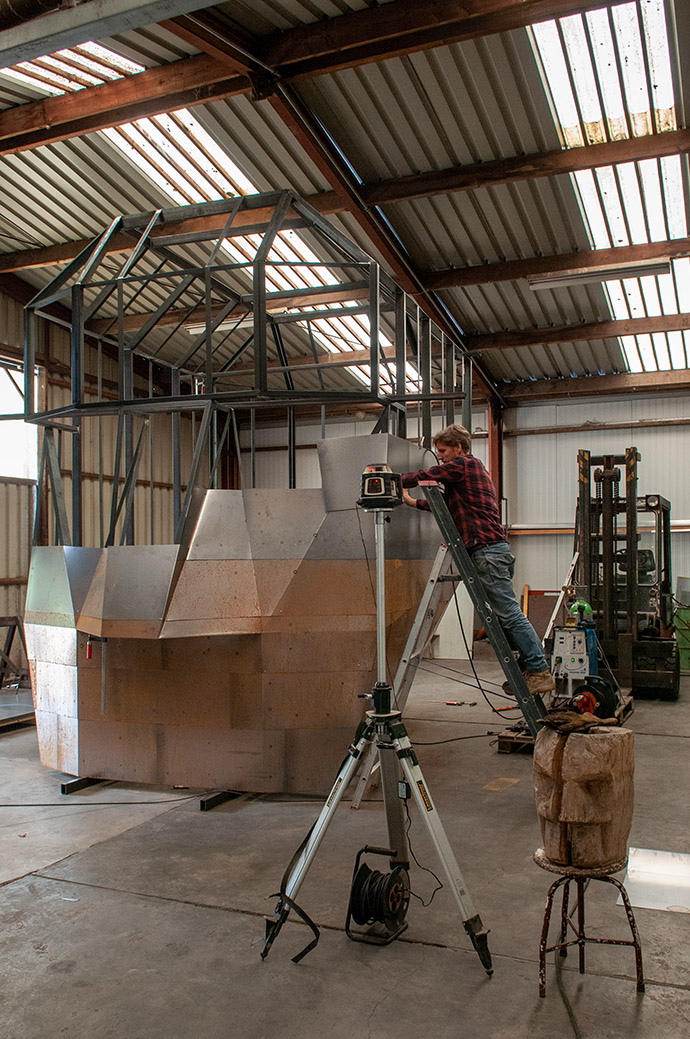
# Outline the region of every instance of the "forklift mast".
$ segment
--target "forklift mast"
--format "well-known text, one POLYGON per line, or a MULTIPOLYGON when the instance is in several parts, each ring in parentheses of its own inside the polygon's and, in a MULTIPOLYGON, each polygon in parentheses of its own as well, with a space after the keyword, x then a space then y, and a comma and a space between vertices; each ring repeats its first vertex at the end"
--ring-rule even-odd
POLYGON ((590 603, 601 648, 620 687, 638 695, 651 695, 673 700, 678 696, 679 666, 677 649, 673 634, 673 608, 669 501, 659 494, 637 495, 639 455, 636 447, 630 447, 621 455, 592 456, 586 449, 578 452, 579 487, 575 534, 579 554, 575 577, 577 597, 590 603), (639 516, 648 513, 653 520, 654 551, 640 547, 639 516))

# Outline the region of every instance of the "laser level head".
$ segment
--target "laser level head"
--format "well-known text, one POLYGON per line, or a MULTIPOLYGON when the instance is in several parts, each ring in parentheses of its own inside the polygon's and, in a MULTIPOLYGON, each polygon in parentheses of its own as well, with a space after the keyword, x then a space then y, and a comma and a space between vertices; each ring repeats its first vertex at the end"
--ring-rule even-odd
POLYGON ((381 464, 371 464, 366 467, 362 475, 360 497, 357 502, 358 506, 366 511, 381 510, 391 510, 403 503, 402 490, 402 479, 400 474, 393 473, 389 465, 381 464))

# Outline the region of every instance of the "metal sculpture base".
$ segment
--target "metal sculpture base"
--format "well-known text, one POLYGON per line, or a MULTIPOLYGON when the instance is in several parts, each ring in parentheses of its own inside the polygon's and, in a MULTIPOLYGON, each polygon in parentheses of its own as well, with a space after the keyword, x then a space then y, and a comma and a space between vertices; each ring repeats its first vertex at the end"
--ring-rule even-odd
POLYGON ((266 921, 266 935, 261 955, 264 960, 292 908, 312 930, 315 938, 292 960, 297 963, 318 943, 319 933, 317 926, 295 902, 297 894, 337 808, 367 749, 374 744, 379 760, 382 792, 387 826, 390 867, 409 869, 409 849, 403 815, 403 802, 412 795, 437 853, 449 888, 455 900, 465 929, 487 973, 491 975, 493 971, 486 932, 468 894, 459 866, 436 811, 433 801, 399 711, 390 709, 392 688, 386 683, 377 682, 372 693, 375 709, 366 713, 367 721, 361 724, 318 818, 291 860, 283 877, 273 918, 266 921))

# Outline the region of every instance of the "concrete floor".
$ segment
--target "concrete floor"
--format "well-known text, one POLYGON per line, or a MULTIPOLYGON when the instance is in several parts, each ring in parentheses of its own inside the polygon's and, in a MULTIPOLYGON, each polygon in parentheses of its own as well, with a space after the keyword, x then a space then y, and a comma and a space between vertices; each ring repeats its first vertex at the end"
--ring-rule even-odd
MULTIPOLYGON (((532 794, 531 754, 497 754, 492 734, 505 726, 474 690, 432 662, 419 672, 404 716, 425 776, 475 904, 490 932, 495 974, 488 978, 466 936, 446 887, 425 908, 412 899, 405 936, 384 949, 349 941, 343 930, 355 854, 363 845, 386 843, 382 806, 374 794, 356 812, 341 804, 297 899, 322 928, 320 944, 297 966, 290 960, 307 942, 311 933, 291 915, 265 961, 260 960, 265 914, 271 915, 281 875, 321 807, 321 800, 243 796, 210 812, 199 812, 199 792, 104 783, 71 795, 60 795, 62 774, 40 767, 34 730, 9 731, 0 736, 0 822, 4 852, 0 862, 0 942, 3 966, 2 1035, 10 1039, 189 1039, 290 1039, 370 1037, 374 1039, 456 1039, 619 1039, 686 1039, 690 1032, 690 915, 637 908, 647 986, 645 994, 636 993, 632 949, 589 945, 586 975, 578 975, 575 954, 559 962, 549 955, 546 998, 538 998, 538 947, 546 891, 553 878, 532 863, 541 839, 532 794), (446 705, 445 700, 480 701, 476 707, 446 705)), ((631 846, 688 853, 690 679, 678 703, 639 701, 628 723, 636 732, 636 808, 631 846)), ((591 934, 628 939, 626 918, 609 886, 594 884, 586 897, 591 934)), ((410 838, 417 860, 438 873, 438 862, 414 806, 410 838)), ((411 887, 427 901, 435 886, 433 877, 413 866, 411 887)), ((480 665, 485 680, 502 678, 491 661, 480 665)), ((369 860, 372 867, 387 870, 386 860, 369 860)), ((442 662, 467 672, 467 662, 442 662)))

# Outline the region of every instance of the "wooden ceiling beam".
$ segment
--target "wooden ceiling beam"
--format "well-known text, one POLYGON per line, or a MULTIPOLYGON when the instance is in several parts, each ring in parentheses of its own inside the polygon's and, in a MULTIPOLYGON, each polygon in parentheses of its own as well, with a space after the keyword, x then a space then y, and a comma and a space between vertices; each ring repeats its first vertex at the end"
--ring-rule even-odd
MULTIPOLYGON (((41 247, 10 253, 0 254, 0 273, 31 269, 55 265, 74 259, 96 236, 92 236, 51 246, 41 247)), ((185 207, 180 207, 179 219, 169 219, 153 228, 150 236, 151 240, 174 234, 205 232, 221 234, 227 214, 196 217, 184 217, 185 207)), ((233 230, 249 227, 255 229, 257 225, 268 224, 274 208, 264 207, 238 211, 233 222, 233 230)), ((136 232, 112 235, 103 253, 107 254, 130 251, 137 243, 136 232)), ((335 200, 333 192, 324 192, 316 198, 317 204, 325 205, 327 212, 338 212, 343 206, 335 200)), ((146 224, 152 213, 142 214, 142 228, 146 224)), ((283 225, 284 230, 293 225, 289 215, 283 225)), ((295 217, 294 225, 302 226, 303 221, 295 217)))
POLYGON ((360 191, 368 205, 378 206, 441 194, 485 188, 503 184, 567 174, 594 168, 686 153, 690 151, 690 130, 682 129, 573 148, 563 149, 459 166, 437 171, 411 175, 363 186, 360 191))
POLYGON ((690 314, 677 314, 621 320, 611 320, 577 325, 530 329, 524 331, 489 333, 464 336, 464 345, 471 355, 482 353, 488 350, 504 350, 597 340, 644 334, 690 330, 690 314))
MULTIPOLYGON (((512 176, 515 180, 552 174, 557 156, 560 173, 630 160, 632 147, 638 159, 690 151, 690 130, 681 130, 622 141, 513 160, 501 160, 429 174, 406 177, 357 188, 357 195, 366 206, 421 197, 423 181, 427 193, 458 191, 480 186, 479 174, 482 170, 488 183, 506 182, 512 176)), ((690 255, 687 238, 634 246, 623 246, 613 249, 530 258, 454 268, 420 275, 424 290, 431 291, 585 269, 591 267, 690 255)), ((80 239, 57 245, 0 254, 0 271, 11 271, 51 265, 73 259, 91 239, 80 239)), ((305 200, 323 216, 345 211, 351 202, 340 188, 307 196, 305 200)), ((182 215, 179 225, 170 220, 153 235, 170 233, 173 226, 179 233, 215 226, 212 218, 185 219, 182 215)), ((267 215, 256 210, 253 218, 242 211, 236 219, 236 224, 261 222, 267 215)), ((130 248, 132 244, 119 235, 111 244, 110 251, 130 248)), ((4 114, 0 112, 0 125, 4 114)))
POLYGON ((433 291, 529 278, 583 273, 593 270, 676 259, 690 256, 690 238, 681 238, 636 245, 514 260, 449 269, 424 275, 423 280, 426 290, 433 291))
POLYGON ((502 395, 507 407, 565 399, 573 399, 666 392, 687 393, 690 389, 690 370, 674 370, 651 373, 623 373, 573 378, 552 379, 515 383, 502 389, 502 395))
POLYGON ((396 0, 394 12, 385 4, 277 33, 262 40, 257 54, 267 66, 281 69, 283 75, 296 77, 334 71, 479 37, 521 28, 539 21, 608 6, 616 0, 447 0, 443 4, 433 0, 396 0))

